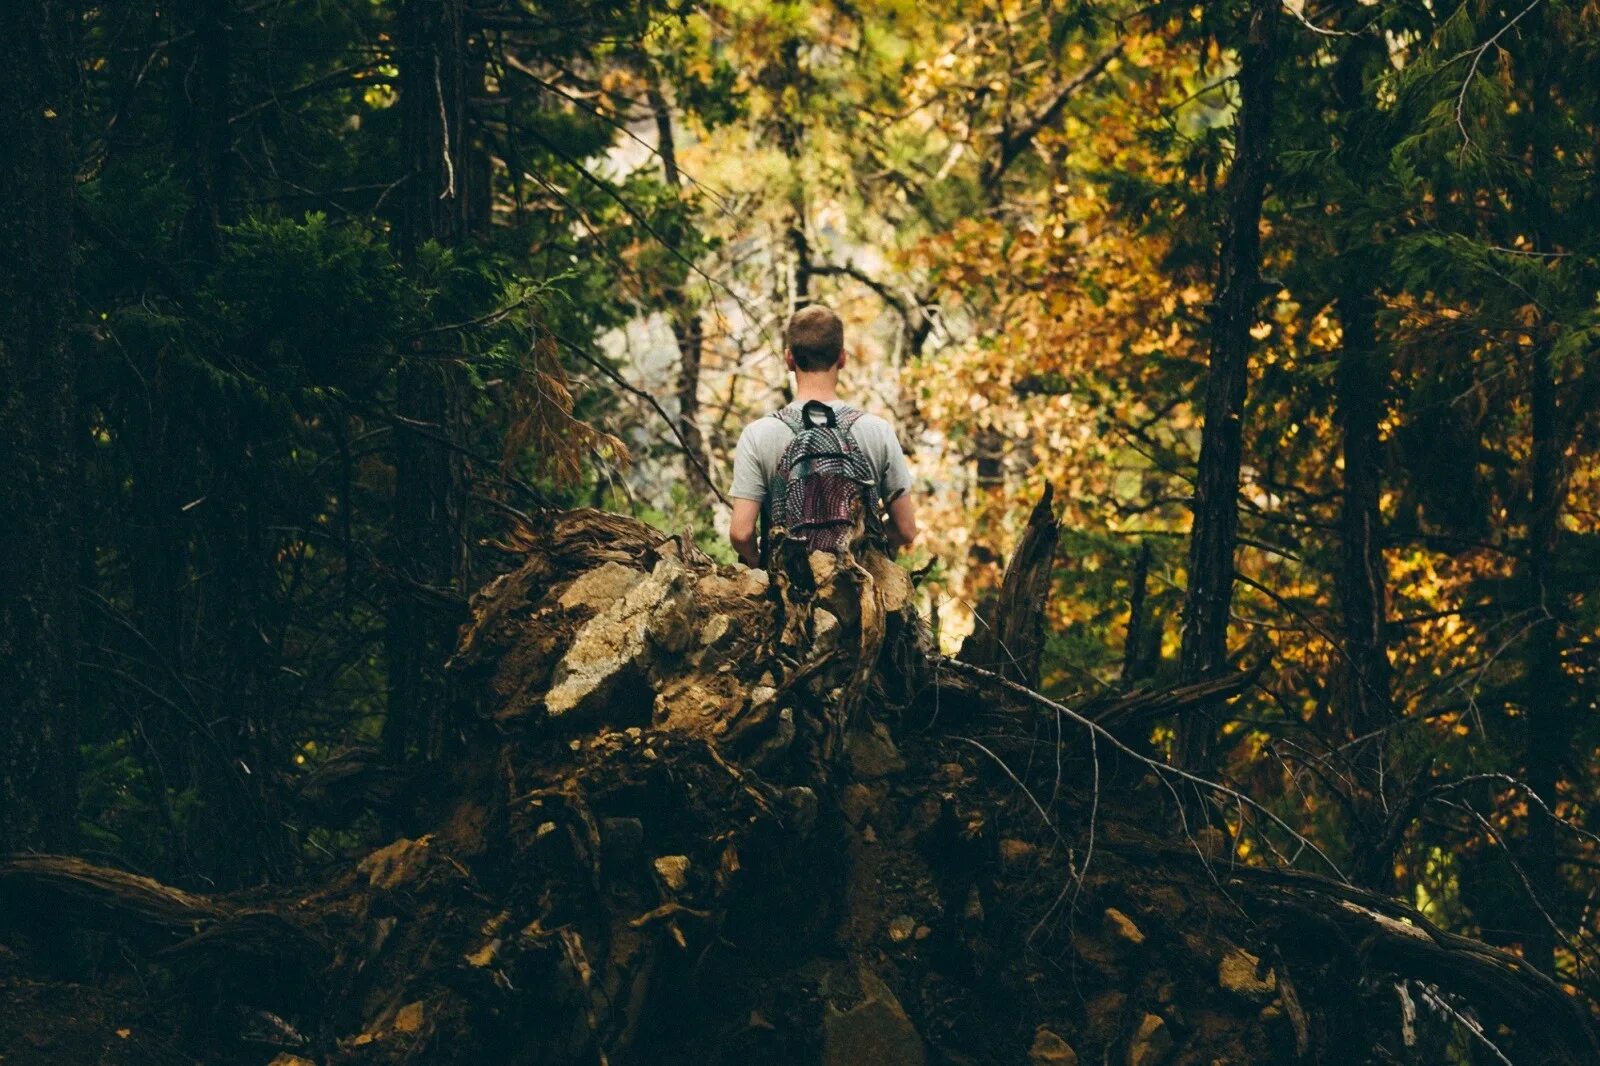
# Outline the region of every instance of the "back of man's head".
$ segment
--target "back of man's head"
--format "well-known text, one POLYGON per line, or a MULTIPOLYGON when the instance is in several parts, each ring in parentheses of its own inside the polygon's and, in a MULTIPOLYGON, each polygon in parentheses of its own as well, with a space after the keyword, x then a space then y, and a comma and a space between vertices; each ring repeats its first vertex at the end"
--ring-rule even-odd
POLYGON ((817 372, 832 369, 838 362, 843 350, 843 325, 838 315, 823 305, 813 304, 796 311, 789 321, 786 331, 786 343, 798 370, 805 372, 817 372))

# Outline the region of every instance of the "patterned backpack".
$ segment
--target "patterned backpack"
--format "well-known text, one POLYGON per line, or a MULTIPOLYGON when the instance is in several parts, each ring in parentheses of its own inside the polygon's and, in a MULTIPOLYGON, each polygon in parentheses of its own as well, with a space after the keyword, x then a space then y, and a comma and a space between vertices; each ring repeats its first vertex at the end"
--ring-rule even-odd
POLYGON ((787 407, 775 413, 795 434, 780 458, 768 491, 768 505, 763 515, 769 527, 783 527, 790 537, 804 539, 811 550, 834 551, 842 545, 854 526, 853 504, 859 499, 864 502, 869 523, 878 514, 877 472, 851 431, 864 412, 849 406, 837 413, 830 405, 813 399, 797 411, 787 407))

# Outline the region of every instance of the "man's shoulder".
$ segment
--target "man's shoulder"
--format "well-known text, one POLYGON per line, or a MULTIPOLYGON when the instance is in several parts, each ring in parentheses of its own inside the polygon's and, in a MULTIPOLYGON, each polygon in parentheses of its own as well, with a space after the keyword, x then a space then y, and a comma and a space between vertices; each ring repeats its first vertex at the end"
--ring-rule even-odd
POLYGON ((787 439, 793 434, 781 419, 769 413, 746 424, 741 434, 741 443, 747 443, 754 446, 765 446, 778 441, 787 439))
POLYGON ((885 418, 862 409, 854 424, 854 428, 872 435, 882 436, 892 439, 897 439, 897 433, 893 424, 885 418))
POLYGON ((747 434, 752 433, 761 433, 770 432, 775 429, 783 427, 783 421, 772 413, 768 413, 754 419, 745 425, 743 432, 747 434))

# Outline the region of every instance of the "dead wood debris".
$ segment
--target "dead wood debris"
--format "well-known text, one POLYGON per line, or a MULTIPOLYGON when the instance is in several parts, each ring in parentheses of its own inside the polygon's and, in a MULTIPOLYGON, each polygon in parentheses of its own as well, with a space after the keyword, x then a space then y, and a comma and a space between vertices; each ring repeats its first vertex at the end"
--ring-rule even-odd
POLYGON ((1034 699, 933 655, 904 571, 875 551, 828 557, 781 545, 772 575, 714 564, 690 545, 618 516, 577 510, 521 536, 522 562, 476 596, 452 665, 483 707, 452 784, 428 805, 428 832, 398 838, 297 885, 213 898, 59 856, 10 856, 0 870, 0 1061, 376 1064, 528 1063, 1416 1061, 1427 1043, 1459 1036, 1459 1021, 1417 1022, 1430 1003, 1459 1014, 1516 1061, 1600 1062, 1589 1019, 1559 988, 1506 953, 1435 929, 1411 909, 1320 875, 1226 864, 1202 847, 1147 832, 1161 790, 1133 785, 1101 798, 1099 762, 1120 757, 1108 731, 1239 688, 1238 677, 1125 696, 1067 722, 1034 699), (45 959, 68 929, 139 961, 140 973, 87 961, 68 974, 45 959), (71 1038, 51 1002, 73 1004, 71 1038))

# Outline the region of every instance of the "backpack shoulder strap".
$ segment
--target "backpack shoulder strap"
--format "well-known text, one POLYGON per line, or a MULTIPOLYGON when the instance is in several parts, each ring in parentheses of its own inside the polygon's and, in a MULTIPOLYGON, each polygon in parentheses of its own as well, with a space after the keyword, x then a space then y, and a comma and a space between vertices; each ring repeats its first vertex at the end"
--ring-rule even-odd
POLYGON ((771 414, 792 431, 798 433, 803 428, 803 424, 800 412, 786 405, 771 414))

